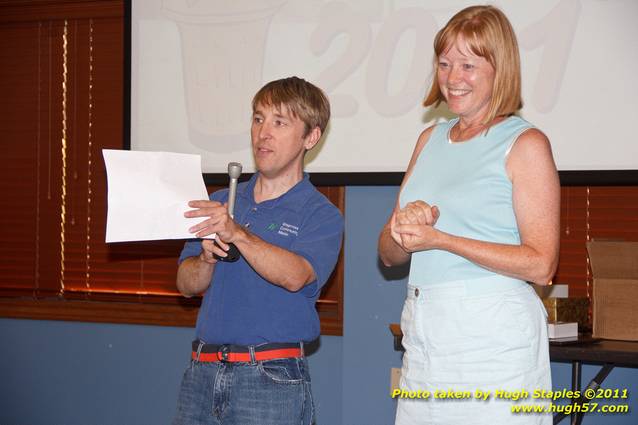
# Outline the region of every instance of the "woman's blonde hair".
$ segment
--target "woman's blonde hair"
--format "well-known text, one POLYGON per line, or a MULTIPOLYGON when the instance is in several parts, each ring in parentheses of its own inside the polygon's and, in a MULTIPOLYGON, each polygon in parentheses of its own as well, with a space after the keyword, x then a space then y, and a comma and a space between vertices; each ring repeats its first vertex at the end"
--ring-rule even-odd
POLYGON ((492 90, 492 97, 484 124, 488 123, 498 116, 507 116, 513 114, 522 107, 520 61, 517 39, 510 22, 500 9, 492 6, 472 6, 462 10, 452 17, 448 23, 437 34, 434 41, 433 81, 429 92, 424 101, 424 106, 438 105, 445 100, 440 89, 437 76, 439 57, 454 45, 461 36, 466 43, 472 54, 485 58, 495 70, 494 84, 492 90))

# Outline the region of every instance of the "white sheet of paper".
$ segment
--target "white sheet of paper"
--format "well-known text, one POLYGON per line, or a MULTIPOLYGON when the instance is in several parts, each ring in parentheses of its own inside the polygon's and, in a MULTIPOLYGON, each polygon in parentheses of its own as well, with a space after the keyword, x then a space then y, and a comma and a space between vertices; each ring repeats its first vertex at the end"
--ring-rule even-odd
MULTIPOLYGON (((201 218, 187 218, 183 215, 185 211, 192 209, 187 203, 191 200, 209 199, 202 175, 200 155, 163 152, 113 150, 103 149, 103 155, 106 165, 108 188, 108 206, 106 236, 106 243, 115 242, 169 239, 186 239, 196 237, 187 230, 204 219, 201 218)), ((214 238, 213 234, 206 238, 214 238)))

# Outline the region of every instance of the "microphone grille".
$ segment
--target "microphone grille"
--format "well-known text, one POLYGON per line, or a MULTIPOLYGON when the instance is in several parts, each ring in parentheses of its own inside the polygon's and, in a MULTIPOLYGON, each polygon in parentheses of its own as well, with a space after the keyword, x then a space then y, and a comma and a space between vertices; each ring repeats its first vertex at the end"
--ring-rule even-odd
POLYGON ((237 178, 241 175, 242 171, 242 164, 237 162, 230 162, 228 165, 228 173, 231 178, 237 178))

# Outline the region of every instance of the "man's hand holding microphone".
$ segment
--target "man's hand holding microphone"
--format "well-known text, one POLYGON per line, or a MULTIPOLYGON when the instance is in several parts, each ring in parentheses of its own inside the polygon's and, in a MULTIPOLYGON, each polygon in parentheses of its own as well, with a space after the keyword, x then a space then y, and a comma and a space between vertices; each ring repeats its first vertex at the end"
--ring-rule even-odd
POLYGON ((200 217, 209 217, 188 230, 197 237, 204 237, 216 233, 215 240, 206 239, 202 241, 202 252, 199 259, 208 263, 213 264, 218 261, 227 262, 233 262, 238 260, 240 256, 239 251, 233 243, 244 229, 233 220, 233 215, 238 179, 242 171, 242 164, 231 161, 228 165, 228 173, 230 178, 228 202, 223 204, 217 201, 205 200, 194 200, 187 204, 195 210, 187 211, 184 215, 189 218, 200 217))

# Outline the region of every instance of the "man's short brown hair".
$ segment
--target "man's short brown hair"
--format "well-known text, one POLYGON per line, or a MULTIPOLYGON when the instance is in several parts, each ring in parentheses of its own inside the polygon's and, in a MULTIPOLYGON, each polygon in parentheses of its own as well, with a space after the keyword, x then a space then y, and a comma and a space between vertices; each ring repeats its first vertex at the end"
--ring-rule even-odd
POLYGON ((259 105, 273 106, 277 108, 285 107, 293 116, 300 119, 305 124, 306 130, 304 136, 317 126, 323 133, 328 123, 330 116, 330 105, 328 99, 321 89, 303 79, 294 76, 274 81, 268 83, 259 90, 254 97, 252 103, 253 113, 259 105))

